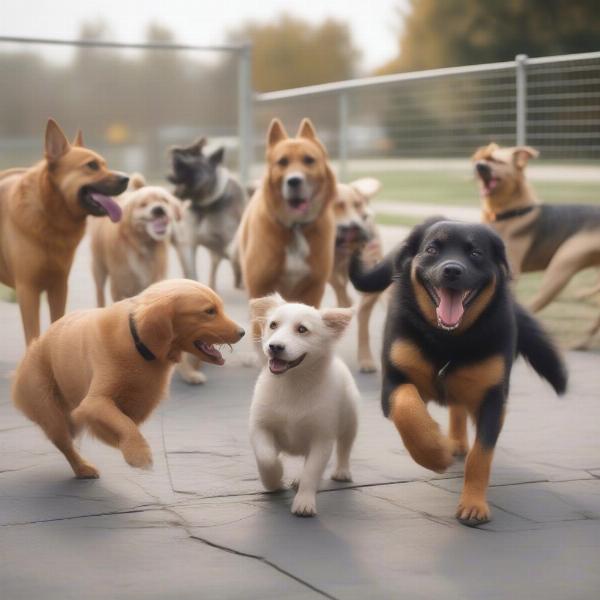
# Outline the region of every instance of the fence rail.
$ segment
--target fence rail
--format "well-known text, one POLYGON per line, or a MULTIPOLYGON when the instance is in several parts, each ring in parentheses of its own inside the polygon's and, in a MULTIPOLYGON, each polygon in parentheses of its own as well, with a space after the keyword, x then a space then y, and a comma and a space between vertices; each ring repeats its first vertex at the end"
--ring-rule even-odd
POLYGON ((533 58, 520 54, 512 61, 397 74, 316 85, 254 95, 255 129, 262 137, 256 139, 256 149, 264 148, 264 132, 272 115, 280 116, 291 130, 304 115, 314 120, 333 157, 338 159, 342 178, 347 176, 349 160, 353 158, 467 157, 478 146, 494 140, 502 144, 528 144, 536 146, 545 158, 566 159, 600 159, 600 52, 533 58))

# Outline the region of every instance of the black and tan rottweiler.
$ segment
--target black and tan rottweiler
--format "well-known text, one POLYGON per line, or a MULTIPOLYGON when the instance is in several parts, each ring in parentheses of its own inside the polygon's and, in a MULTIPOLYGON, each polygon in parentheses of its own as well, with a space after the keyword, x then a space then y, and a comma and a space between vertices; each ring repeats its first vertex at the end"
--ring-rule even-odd
POLYGON ((382 400, 383 411, 395 424, 407 449, 415 461, 432 471, 443 472, 452 462, 454 456, 467 454, 463 489, 456 515, 460 522, 473 526, 489 521, 490 512, 486 496, 494 448, 502 426, 512 363, 520 352, 560 395, 566 390, 567 374, 560 355, 535 319, 513 299, 508 283, 509 269, 503 241, 488 226, 431 219, 414 229, 403 244, 370 270, 364 270, 357 254, 350 263, 350 279, 357 289, 366 292, 382 291, 394 282, 385 328, 382 363, 383 367, 382 400), (425 407, 429 399, 450 407, 449 439, 444 435, 425 407), (476 424, 476 440, 468 451, 467 414, 476 424))

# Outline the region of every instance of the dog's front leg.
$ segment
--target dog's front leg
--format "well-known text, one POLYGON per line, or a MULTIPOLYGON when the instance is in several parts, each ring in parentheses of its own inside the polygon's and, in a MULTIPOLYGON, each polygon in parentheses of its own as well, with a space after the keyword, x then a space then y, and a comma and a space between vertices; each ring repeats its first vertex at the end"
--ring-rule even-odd
POLYGON ((317 441, 311 447, 305 461, 304 468, 300 478, 298 490, 292 504, 291 512, 298 516, 308 517, 313 516, 317 513, 316 506, 316 493, 321 479, 333 449, 333 440, 328 440, 324 441, 317 441))
POLYGON ((469 526, 474 526, 488 522, 490 518, 490 511, 486 497, 495 445, 502 426, 504 415, 505 394, 501 383, 488 391, 479 408, 477 419, 477 431, 475 443, 467 456, 465 467, 464 484, 456 514, 457 519, 462 523, 469 526))
POLYGON ((197 242, 195 234, 189 224, 187 227, 183 224, 177 226, 172 237, 172 242, 176 250, 184 277, 190 279, 197 281, 196 256, 197 242))
POLYGON ((40 292, 38 289, 17 283, 16 288, 16 293, 22 320, 25 336, 27 346, 40 335, 40 292))
POLYGON ((274 436, 269 432, 260 428, 256 428, 251 435, 251 444, 253 448, 261 480, 266 490, 270 492, 279 490, 283 488, 282 478, 283 474, 283 466, 279 456, 280 452, 275 442, 274 436))
POLYGON ((115 404, 111 397, 89 393, 72 413, 71 417, 76 428, 86 425, 93 434, 108 444, 120 449, 126 462, 134 467, 147 469, 151 468, 153 462, 150 447, 133 420, 124 414, 115 404))
POLYGON ((66 308, 68 289, 67 277, 63 278, 57 278, 51 287, 47 290, 47 294, 50 313, 51 322, 53 322, 64 316, 66 308))

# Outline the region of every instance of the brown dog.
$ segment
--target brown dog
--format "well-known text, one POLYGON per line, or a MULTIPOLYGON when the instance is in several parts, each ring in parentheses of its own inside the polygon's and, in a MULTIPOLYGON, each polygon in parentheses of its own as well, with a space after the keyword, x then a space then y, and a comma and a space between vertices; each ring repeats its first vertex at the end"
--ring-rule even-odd
POLYGON ((119 200, 123 213, 122 219, 116 224, 106 220, 96 220, 90 224, 92 259, 92 269, 96 285, 98 306, 102 308, 105 304, 104 288, 108 277, 110 282, 111 296, 115 302, 138 294, 150 285, 166 277, 169 242, 172 234, 174 221, 181 219, 181 202, 165 189, 155 186, 146 186, 144 178, 136 173, 131 179, 129 190, 119 200))
POLYGON ((530 309, 537 312, 551 302, 577 272, 591 266, 600 266, 600 207, 583 205, 548 205, 539 203, 531 186, 526 180, 525 169, 529 160, 538 156, 538 151, 527 146, 502 148, 495 144, 477 149, 473 157, 476 172, 480 180, 483 209, 483 221, 489 223, 504 240, 514 277, 521 273, 545 270, 540 289, 530 304, 530 309))
MULTIPOLYGON (((335 291, 338 307, 351 307, 352 301, 347 290, 349 279, 348 271, 351 257, 354 251, 362 247, 361 256, 362 263, 368 267, 372 267, 383 258, 381 239, 369 204, 370 200, 381 188, 381 183, 375 178, 363 178, 347 184, 337 183, 337 194, 334 203, 334 212, 336 223, 336 234, 334 264, 329 282, 335 291)), ((381 294, 377 293, 369 294, 361 294, 358 310, 358 359, 360 372, 374 372, 376 368, 370 346, 369 322, 372 311, 381 294)))
POLYGON ((13 386, 13 399, 17 407, 42 428, 48 437, 65 456, 78 478, 97 478, 99 471, 81 457, 73 445, 73 438, 84 426, 103 441, 120 449, 126 461, 134 467, 145 468, 152 464, 151 450, 138 427, 150 414, 164 395, 174 363, 179 360, 182 352, 189 352, 210 363, 223 365, 223 358, 213 344, 237 343, 245 332, 225 314, 222 301, 211 289, 191 280, 168 280, 155 284, 136 297, 119 302, 107 308, 74 312, 54 323, 44 335, 30 345, 23 360, 17 370, 13 386))
POLYGON ((269 128, 267 139, 267 173, 260 188, 256 190, 243 216, 237 239, 239 256, 245 285, 251 298, 262 297, 278 291, 286 300, 300 302, 319 307, 333 266, 335 226, 332 204, 335 193, 335 177, 329 165, 326 150, 317 137, 310 120, 304 119, 300 125, 296 138, 289 138, 281 122, 274 118, 269 128))
POLYGON ((81 134, 78 134, 72 146, 56 122, 50 119, 47 125, 45 139, 45 159, 29 169, 11 169, 0 173, 0 282, 16 289, 27 345, 40 334, 40 297, 43 291, 47 292, 51 320, 55 321, 64 314, 67 300, 67 280, 76 249, 85 232, 86 216, 107 216, 118 222, 122 210, 111 197, 125 191, 129 178, 121 173, 109 171, 105 161, 100 155, 82 146, 81 134))

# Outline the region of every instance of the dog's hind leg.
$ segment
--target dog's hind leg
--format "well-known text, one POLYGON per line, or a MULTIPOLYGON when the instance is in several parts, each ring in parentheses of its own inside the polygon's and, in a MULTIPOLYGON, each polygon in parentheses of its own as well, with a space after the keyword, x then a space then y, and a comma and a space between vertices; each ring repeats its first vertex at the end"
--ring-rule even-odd
POLYGON ((332 480, 343 482, 348 482, 352 481, 350 465, 350 455, 356 435, 358 426, 357 416, 353 409, 349 409, 348 413, 345 417, 349 419, 347 425, 339 434, 336 443, 336 447, 337 463, 334 471, 331 476, 332 480))
POLYGON ((216 277, 219 265, 222 259, 221 255, 213 251, 210 251, 210 257, 211 261, 210 270, 209 283, 209 287, 215 291, 216 291, 216 277))
POLYGON ((449 408, 449 437, 452 448, 452 452, 454 456, 461 457, 465 456, 469 450, 467 428, 467 411, 465 407, 453 403, 449 408))
POLYGON ((360 372, 367 373, 371 373, 377 370, 370 346, 370 340, 369 323, 372 311, 380 295, 376 293, 374 294, 362 294, 358 310, 358 360, 360 372))
POLYGON ((16 406, 31 420, 40 426, 48 438, 63 454, 69 463, 76 477, 83 479, 100 477, 97 469, 80 456, 73 444, 73 437, 75 428, 61 407, 61 402, 50 376, 42 371, 39 363, 28 354, 16 374, 13 386, 13 400, 16 406))
POLYGON ((577 350, 587 350, 589 349, 594 338, 600 329, 600 316, 599 316, 592 327, 588 331, 583 339, 579 342, 574 345, 572 349, 577 350))
POLYGON ((260 477, 264 487, 269 492, 276 491, 283 488, 283 466, 279 456, 279 450, 276 445, 274 436, 265 430, 258 428, 253 431, 251 435, 251 444, 253 448, 260 477))
POLYGON ((76 427, 87 426, 93 434, 106 443, 120 449, 126 462, 136 468, 150 468, 153 462, 150 447, 133 420, 126 415, 118 408, 110 397, 92 394, 85 397, 77 408, 72 412, 72 418, 76 427))
POLYGON ((529 305, 530 311, 537 312, 549 304, 568 283, 576 273, 591 264, 591 251, 598 245, 595 239, 588 240, 581 234, 568 239, 557 251, 544 273, 540 288, 529 305))
POLYGON ((412 384, 405 383, 398 386, 390 395, 390 417, 399 432, 408 451, 414 460, 423 467, 442 474, 453 462, 452 450, 450 442, 442 433, 439 426, 432 418, 416 387, 412 384))
POLYGON ((92 266, 93 275, 96 287, 97 307, 103 307, 106 305, 105 294, 105 288, 107 276, 107 271, 104 265, 98 261, 94 259, 92 266))

